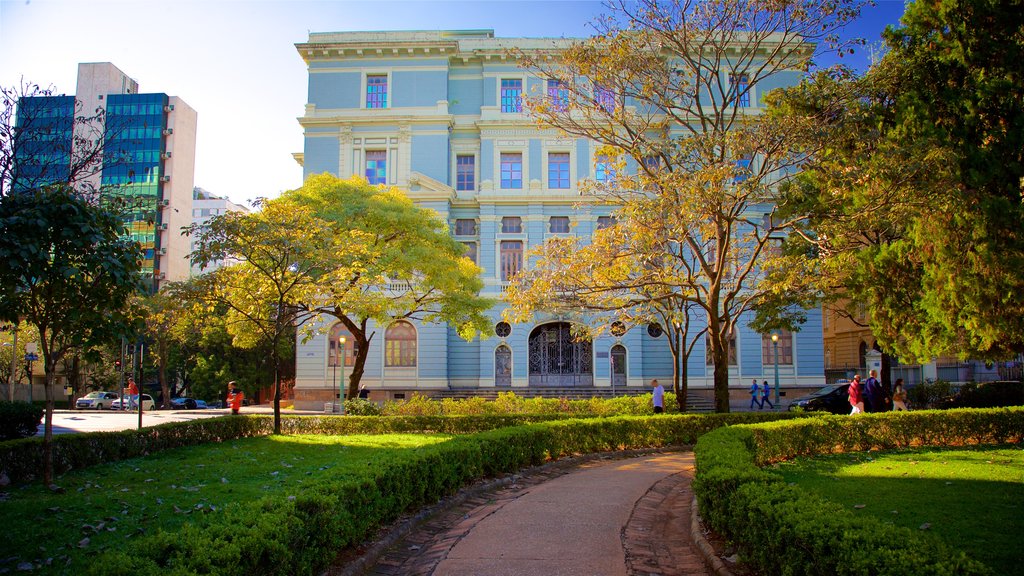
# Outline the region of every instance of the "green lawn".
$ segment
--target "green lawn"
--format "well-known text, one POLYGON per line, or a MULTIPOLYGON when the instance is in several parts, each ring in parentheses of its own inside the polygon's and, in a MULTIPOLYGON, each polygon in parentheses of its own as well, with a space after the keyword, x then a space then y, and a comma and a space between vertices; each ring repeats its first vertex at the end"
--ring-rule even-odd
POLYGON ((943 449, 939 448, 830 455, 781 463, 776 468, 788 481, 843 505, 857 514, 867 514, 896 525, 930 533, 993 568, 997 575, 1024 575, 1024 546, 1020 543, 1024 532, 1024 450, 1019 446, 982 447, 943 449))
POLYGON ((38 483, 8 488, 0 497, 0 512, 4 535, 0 540, 0 573, 16 573, 29 562, 37 567, 30 574, 84 574, 93 557, 110 548, 131 546, 133 537, 161 529, 172 530, 188 522, 204 522, 231 503, 254 500, 266 495, 288 496, 301 492, 303 484, 325 476, 354 475, 396 459, 414 448, 446 441, 451 436, 410 434, 406 435, 282 436, 251 438, 168 451, 146 457, 97 466, 67 474, 56 481, 67 492, 55 495, 38 483))

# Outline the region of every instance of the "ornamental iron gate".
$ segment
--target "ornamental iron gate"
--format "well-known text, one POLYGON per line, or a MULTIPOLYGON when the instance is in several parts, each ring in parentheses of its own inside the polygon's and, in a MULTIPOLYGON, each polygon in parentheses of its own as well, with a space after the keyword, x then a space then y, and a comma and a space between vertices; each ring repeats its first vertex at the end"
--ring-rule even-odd
POLYGON ((626 362, 627 356, 626 349, 621 345, 616 345, 611 348, 610 352, 612 381, 612 386, 627 386, 627 375, 626 362))
POLYGON ((499 345, 495 352, 495 387, 507 387, 511 386, 512 374, 512 353, 510 348, 505 345, 499 345))
POLYGON ((529 338, 529 386, 572 387, 593 386, 593 364, 592 343, 588 340, 576 341, 571 334, 569 323, 562 322, 541 325, 534 329, 529 338))

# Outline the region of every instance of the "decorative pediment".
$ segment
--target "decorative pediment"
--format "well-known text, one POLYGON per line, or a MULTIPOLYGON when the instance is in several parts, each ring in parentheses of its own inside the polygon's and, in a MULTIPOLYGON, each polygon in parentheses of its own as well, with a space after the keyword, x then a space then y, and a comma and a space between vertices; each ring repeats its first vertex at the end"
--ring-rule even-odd
POLYGON ((442 200, 451 202, 455 200, 456 194, 455 189, 448 185, 430 177, 415 171, 410 173, 408 192, 409 196, 414 200, 442 200))

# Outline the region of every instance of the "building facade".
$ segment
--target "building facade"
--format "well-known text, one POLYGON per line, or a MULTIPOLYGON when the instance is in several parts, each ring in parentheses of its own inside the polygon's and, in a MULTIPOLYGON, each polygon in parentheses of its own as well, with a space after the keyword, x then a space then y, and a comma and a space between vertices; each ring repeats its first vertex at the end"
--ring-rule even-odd
MULTIPOLYGON (((202 226, 213 217, 231 212, 249 213, 250 211, 248 207, 217 196, 201 188, 195 187, 193 193, 192 223, 198 226, 202 226)), ((192 262, 191 269, 191 274, 195 276, 212 271, 224 265, 223 261, 218 261, 201 268, 192 262)), ((190 236, 190 252, 195 250, 195 239, 190 236)))
MULTIPOLYGON (((304 131, 304 151, 295 155, 306 176, 327 172, 341 177, 364 176, 372 183, 402 188, 420 207, 433 209, 447 219, 453 236, 467 247, 467 255, 483 269, 484 295, 499 299, 514 274, 528 263, 523 255, 554 235, 586 238, 613 219, 613 207, 588 201, 580 193, 580 181, 605 177, 592 142, 538 127, 519 105, 523 94, 545 92, 544 81, 519 67, 508 49, 557 51, 569 41, 558 39, 495 38, 492 30, 314 33, 296 48, 309 67, 308 103, 299 121, 304 131)), ((528 324, 507 324, 501 320, 502 303, 491 310, 495 328, 491 337, 465 342, 448 326, 405 322, 376 327, 362 383, 374 398, 399 398, 457 388, 521 390, 532 387, 640 387, 653 378, 671 380, 673 359, 663 331, 657 326, 641 326, 584 342, 573 341, 567 318, 540 315, 528 324)), ((297 344, 296 407, 317 408, 339 396, 354 356, 341 325, 322 325, 320 335, 297 344)), ((785 386, 821 385, 824 380, 820 314, 812 311, 801 332, 783 335, 778 347, 780 380, 785 386)), ((744 317, 734 341, 730 372, 733 385, 774 377, 774 349, 768 336, 751 332, 744 317)), ((703 342, 698 343, 688 366, 689 386, 711 394, 712 380, 703 342)), ((782 85, 799 79, 795 71, 791 77, 774 79, 782 85)))
POLYGON ((125 218, 131 237, 140 243, 143 251, 143 271, 152 281, 152 290, 157 291, 163 282, 186 280, 190 271, 188 239, 181 236, 181 229, 191 223, 197 116, 195 111, 180 98, 161 93, 141 94, 137 83, 111 63, 79 63, 76 95, 23 98, 19 103, 17 119, 23 143, 15 157, 19 172, 14 179, 13 188, 15 192, 70 179, 80 191, 97 194, 108 199, 119 197, 127 203, 125 218), (102 137, 102 155, 93 168, 71 177, 71 166, 81 162, 89 142, 94 142, 102 137), (80 121, 84 117, 95 121, 80 121))

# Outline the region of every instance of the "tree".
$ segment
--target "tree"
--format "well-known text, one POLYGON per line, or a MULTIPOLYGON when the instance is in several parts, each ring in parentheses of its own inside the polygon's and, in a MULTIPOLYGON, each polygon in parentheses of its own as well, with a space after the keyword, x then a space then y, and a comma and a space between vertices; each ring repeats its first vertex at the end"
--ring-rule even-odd
POLYGON ((829 290, 868 312, 871 328, 881 345, 902 358, 923 360, 942 355, 996 359, 1024 351, 1024 204, 1024 84, 1022 78, 1024 16, 1018 3, 981 0, 946 0, 909 4, 900 27, 885 32, 890 51, 862 77, 822 75, 789 91, 780 99, 777 113, 813 119, 817 127, 803 136, 820 151, 788 195, 793 205, 810 215, 799 241, 819 255, 819 278, 829 290))
POLYGON ((309 209, 331 225, 317 230, 324 236, 333 235, 332 252, 320 254, 317 298, 303 302, 303 311, 307 314, 337 318, 354 338, 355 357, 346 395, 350 399, 358 396, 359 385, 374 333, 369 322, 384 326, 401 319, 414 319, 423 322, 446 322, 454 325, 460 335, 467 340, 490 329, 490 320, 484 315, 493 303, 479 294, 483 286, 480 268, 464 256, 464 248, 449 235, 446 222, 434 212, 416 207, 399 189, 371 186, 362 178, 343 180, 326 174, 309 177, 302 187, 282 194, 281 202, 299 209, 309 209))
POLYGON ((53 482, 52 449, 52 416, 54 405, 53 388, 57 367, 71 352, 119 338, 130 326, 126 303, 129 297, 141 288, 138 244, 125 237, 123 224, 117 216, 88 201, 65 185, 57 185, 32 191, 0 197, 0 320, 10 322, 23 321, 36 327, 46 378, 46 408, 44 442, 44 477, 47 485, 53 482))
POLYGON ((203 276, 195 283, 201 298, 205 298, 212 313, 218 304, 226 308, 226 325, 236 347, 251 349, 264 345, 270 349, 274 368, 274 434, 280 434, 281 366, 289 334, 311 317, 300 314, 302 304, 315 300, 318 289, 317 280, 323 265, 339 245, 330 223, 317 217, 310 209, 275 200, 259 202, 260 210, 251 214, 234 212, 212 218, 204 224, 191 226, 187 232, 197 238, 193 260, 202 266, 218 261, 235 262, 203 276))
POLYGON ((765 117, 750 106, 751 98, 781 75, 794 75, 807 68, 821 41, 840 51, 851 45, 834 41, 836 32, 859 13, 859 0, 820 2, 645 0, 615 2, 612 15, 596 23, 599 35, 573 44, 552 60, 545 54, 518 54, 524 64, 549 81, 549 93, 528 98, 528 108, 542 125, 601 144, 599 154, 623 167, 635 166, 632 176, 618 170, 613 180, 587 189, 598 200, 630 208, 624 238, 643 233, 646 225, 659 240, 645 243, 645 265, 665 268, 650 280, 664 283, 642 299, 649 301, 666 292, 697 305, 704 316, 713 366, 716 410, 728 412, 728 341, 741 316, 764 300, 786 294, 786 288, 765 282, 776 244, 801 218, 780 219, 776 211, 779 185, 794 175, 810 151, 791 139, 795 118, 765 117))
POLYGON ((16 192, 33 190, 55 183, 66 183, 85 193, 94 192, 89 179, 101 171, 105 161, 109 164, 118 160, 119 155, 106 149, 107 137, 115 127, 105 125, 104 109, 83 110, 83 104, 73 96, 54 96, 52 88, 44 88, 26 81, 12 87, 0 87, 0 191, 0 197, 16 192))

